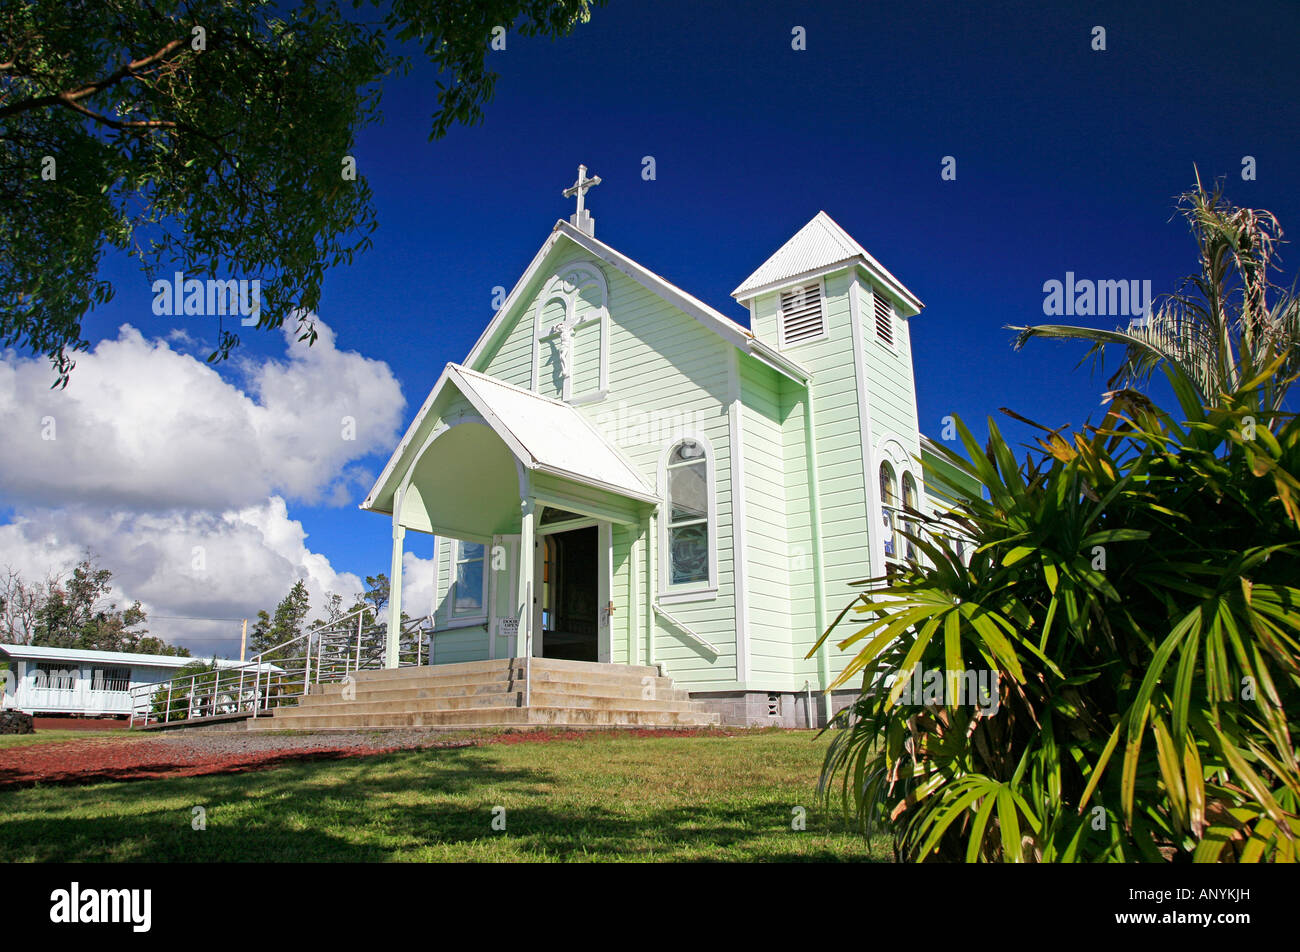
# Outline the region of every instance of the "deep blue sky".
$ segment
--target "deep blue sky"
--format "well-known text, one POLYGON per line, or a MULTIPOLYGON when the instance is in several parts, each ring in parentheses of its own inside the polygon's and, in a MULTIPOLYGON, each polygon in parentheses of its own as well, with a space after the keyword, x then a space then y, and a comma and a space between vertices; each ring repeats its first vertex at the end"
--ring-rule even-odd
MULTIPOLYGON (((1043 282, 1069 271, 1088 278, 1150 278, 1159 294, 1192 268, 1194 249, 1182 219, 1171 220, 1174 197, 1192 184, 1194 164, 1205 178, 1227 176, 1227 195, 1238 204, 1268 208, 1292 229, 1300 229, 1296 40, 1300 35, 1300 3, 1217 4, 1042 3, 718 3, 616 0, 559 43, 510 35, 507 51, 489 55, 500 78, 484 124, 427 142, 436 81, 427 65, 384 87, 384 124, 364 130, 355 149, 360 169, 375 191, 380 225, 372 252, 328 277, 320 312, 345 347, 388 362, 401 380, 411 418, 446 362, 463 358, 489 319, 492 287, 511 286, 570 203, 559 195, 583 162, 604 181, 590 197, 599 237, 739 321, 745 317, 728 292, 817 211, 823 208, 927 303, 911 331, 922 429, 936 436, 943 416, 955 412, 977 428, 1003 405, 1051 425, 1096 418, 1104 379, 1075 368, 1082 345, 1037 343, 1017 354, 1003 325, 1042 322, 1043 282), (1242 156, 1256 156, 1258 181, 1241 181, 1242 156), (1089 49, 1093 25, 1107 28, 1107 51, 1089 49), (940 180, 940 159, 956 156, 957 181, 940 180), (642 181, 641 158, 655 156, 658 180, 642 181), (795 24, 807 29, 807 51, 790 49, 795 24)), ((389 536, 384 519, 355 510, 356 501, 340 510, 290 505, 311 534, 307 544, 342 569, 366 575, 388 568, 389 536)), ((113 334, 124 320, 157 334, 147 286, 130 264, 106 269, 119 282, 118 298, 87 321, 92 339, 113 334)), ((280 353, 278 335, 244 335, 249 352, 280 353)))

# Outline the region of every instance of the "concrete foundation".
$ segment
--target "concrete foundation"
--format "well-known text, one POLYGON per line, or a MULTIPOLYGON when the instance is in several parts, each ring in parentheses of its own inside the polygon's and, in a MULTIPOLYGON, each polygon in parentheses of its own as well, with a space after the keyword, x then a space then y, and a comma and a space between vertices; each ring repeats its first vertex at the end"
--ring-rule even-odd
MULTIPOLYGON (((704 710, 720 714, 721 726, 748 727, 822 728, 826 726, 825 698, 821 691, 813 690, 811 695, 812 715, 810 720, 808 709, 808 695, 804 692, 690 692, 691 700, 700 703, 704 710)), ((834 691, 831 696, 831 715, 854 703, 859 696, 856 690, 834 691)))

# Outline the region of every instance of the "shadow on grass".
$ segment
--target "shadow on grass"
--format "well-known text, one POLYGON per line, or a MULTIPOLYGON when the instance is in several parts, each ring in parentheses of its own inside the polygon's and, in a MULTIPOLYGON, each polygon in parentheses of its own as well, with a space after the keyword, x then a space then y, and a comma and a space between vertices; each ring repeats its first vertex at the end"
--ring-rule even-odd
POLYGON ((66 790, 27 789, 0 794, 0 835, 11 858, 43 861, 364 862, 427 858, 493 859, 838 861, 869 858, 841 826, 810 816, 807 834, 789 830, 790 807, 777 795, 740 803, 741 791, 697 804, 650 805, 626 800, 618 810, 572 799, 584 791, 546 769, 507 767, 488 749, 402 752, 365 758, 313 757, 284 758, 275 772, 250 772, 130 782, 78 791, 73 801, 66 790), (194 805, 206 810, 207 829, 197 832, 190 827, 194 805), (507 832, 492 830, 495 807, 506 807, 507 832))
POLYGON ((36 777, 17 769, 0 768, 0 791, 50 786, 83 786, 109 782, 126 782, 169 779, 173 777, 194 778, 213 775, 234 775, 283 767, 294 763, 350 760, 365 756, 379 756, 365 749, 337 750, 294 751, 244 757, 233 756, 223 760, 197 763, 183 760, 175 763, 159 761, 90 770, 78 769, 36 777))

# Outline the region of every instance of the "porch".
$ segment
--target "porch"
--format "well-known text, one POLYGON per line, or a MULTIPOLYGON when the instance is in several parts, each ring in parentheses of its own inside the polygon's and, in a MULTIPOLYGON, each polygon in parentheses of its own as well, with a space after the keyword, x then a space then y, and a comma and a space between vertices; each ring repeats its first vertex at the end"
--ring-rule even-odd
MULTIPOLYGON (((653 598, 654 547, 646 543, 636 547, 645 560, 632 578, 627 539, 653 539, 660 499, 635 468, 578 409, 451 364, 362 507, 389 515, 392 525, 388 627, 390 644, 384 667, 393 667, 392 654, 404 610, 400 595, 407 530, 435 535, 441 584, 436 588, 430 663, 534 657, 603 663, 627 659, 653 663, 653 649, 634 654, 614 645, 611 620, 616 612, 644 612, 646 632, 656 628, 653 598), (614 566, 616 532, 622 540, 620 565, 614 566)), ((621 615, 622 630, 632 630, 630 615, 621 615)))

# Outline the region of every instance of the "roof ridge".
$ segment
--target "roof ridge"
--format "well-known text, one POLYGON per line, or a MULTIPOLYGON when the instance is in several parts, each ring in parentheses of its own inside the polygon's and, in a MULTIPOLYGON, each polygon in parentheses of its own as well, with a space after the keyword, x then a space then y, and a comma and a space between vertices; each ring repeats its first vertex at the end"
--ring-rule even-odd
POLYGON ((851 262, 859 262, 894 295, 898 297, 919 313, 924 304, 842 226, 822 208, 754 270, 731 294, 738 302, 748 300, 764 289, 769 290, 805 275, 811 276, 851 262))

